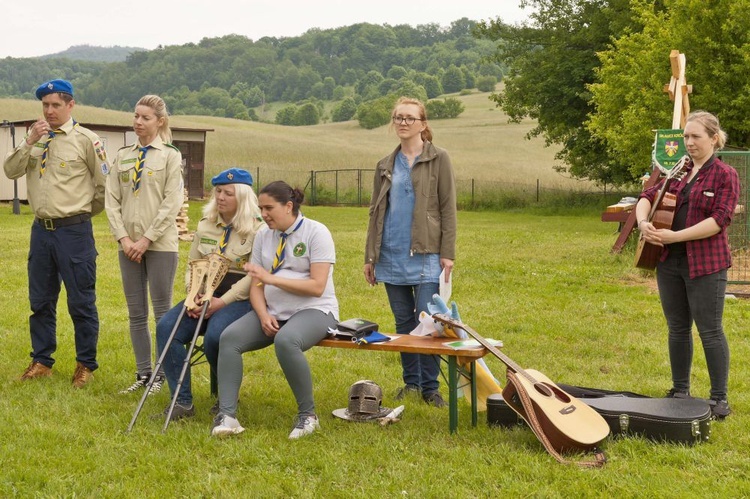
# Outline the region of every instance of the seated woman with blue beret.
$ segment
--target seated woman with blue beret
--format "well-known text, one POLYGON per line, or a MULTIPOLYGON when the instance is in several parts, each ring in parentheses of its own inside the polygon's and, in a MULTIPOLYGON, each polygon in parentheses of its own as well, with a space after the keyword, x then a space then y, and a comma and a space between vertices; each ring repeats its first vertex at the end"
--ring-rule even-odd
MULTIPOLYGON (((257 198, 252 188, 252 176, 247 171, 237 168, 231 168, 217 175, 212 179, 213 191, 210 200, 203 210, 204 216, 198 224, 189 254, 189 261, 202 258, 217 252, 231 260, 229 270, 213 294, 204 319, 205 334, 203 342, 204 352, 213 373, 217 371, 219 338, 226 327, 252 310, 249 300, 251 278, 242 267, 250 261, 255 236, 259 229, 265 225, 261 218, 257 198)), ((163 366, 170 390, 173 396, 187 353, 187 349, 196 329, 201 309, 186 310, 164 359, 163 366)), ((192 397, 190 372, 189 367, 180 389, 171 419, 176 420, 195 415, 192 397)), ((163 350, 184 306, 184 299, 164 315, 157 325, 157 341, 159 352, 163 350)), ((185 282, 189 282, 188 274, 185 282)))

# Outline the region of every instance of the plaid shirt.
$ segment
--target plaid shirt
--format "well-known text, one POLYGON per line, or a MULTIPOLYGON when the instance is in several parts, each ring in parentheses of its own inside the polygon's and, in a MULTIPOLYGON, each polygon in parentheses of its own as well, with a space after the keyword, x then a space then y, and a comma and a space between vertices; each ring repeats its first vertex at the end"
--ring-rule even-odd
MULTIPOLYGON (((692 226, 709 217, 713 218, 721 229, 717 234, 704 239, 686 241, 690 279, 714 273, 731 266, 731 256, 726 229, 730 224, 739 198, 740 184, 739 177, 735 169, 713 156, 700 170, 688 198, 688 207, 686 227, 692 226)), ((685 175, 681 180, 672 182, 667 191, 676 194, 678 206, 681 192, 693 167, 693 162, 689 161, 685 175)), ((664 181, 641 193, 640 197, 647 198, 652 204, 664 181)), ((667 247, 661 256, 660 261, 664 261, 670 252, 667 247)))

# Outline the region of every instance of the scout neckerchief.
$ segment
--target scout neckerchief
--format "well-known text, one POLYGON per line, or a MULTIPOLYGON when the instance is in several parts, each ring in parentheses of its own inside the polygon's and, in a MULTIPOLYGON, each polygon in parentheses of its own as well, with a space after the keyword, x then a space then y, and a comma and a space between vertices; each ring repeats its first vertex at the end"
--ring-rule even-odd
POLYGON ((304 215, 300 220, 293 229, 289 232, 281 232, 279 241, 273 263, 272 267, 270 270, 271 274, 275 274, 279 270, 283 264, 285 259, 285 247, 287 238, 297 230, 298 230, 304 220, 304 215))
POLYGON ((133 194, 138 195, 140 188, 143 165, 145 161, 145 157, 150 146, 141 147, 137 150, 139 151, 133 175, 133 194))
POLYGON ((225 224, 221 224, 223 231, 222 237, 219 243, 218 249, 220 254, 225 254, 226 249, 232 229, 232 224, 225 224))
POLYGON ((47 132, 49 133, 45 141, 42 155, 41 160, 40 175, 39 173, 40 178, 43 176, 46 170, 46 166, 49 149, 50 143, 55 136, 60 133, 66 133, 61 129, 59 128, 55 130, 47 132))

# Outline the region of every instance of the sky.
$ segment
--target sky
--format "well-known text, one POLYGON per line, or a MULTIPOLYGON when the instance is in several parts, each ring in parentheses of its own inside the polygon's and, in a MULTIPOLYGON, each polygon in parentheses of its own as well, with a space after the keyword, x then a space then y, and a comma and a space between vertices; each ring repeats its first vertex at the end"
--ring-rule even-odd
POLYGON ((126 1, 104 0, 70 0, 63 4, 31 5, 22 0, 4 0, 0 9, 0 57, 31 57, 55 53, 76 45, 110 46, 126 46, 153 49, 160 45, 180 45, 191 42, 198 43, 202 38, 238 34, 256 40, 265 36, 280 37, 298 36, 312 28, 330 29, 362 22, 394 25, 401 24, 416 25, 434 23, 448 27, 451 22, 466 17, 474 21, 500 19, 507 24, 519 23, 526 19, 528 13, 520 8, 518 0, 294 0, 130 0, 126 1))

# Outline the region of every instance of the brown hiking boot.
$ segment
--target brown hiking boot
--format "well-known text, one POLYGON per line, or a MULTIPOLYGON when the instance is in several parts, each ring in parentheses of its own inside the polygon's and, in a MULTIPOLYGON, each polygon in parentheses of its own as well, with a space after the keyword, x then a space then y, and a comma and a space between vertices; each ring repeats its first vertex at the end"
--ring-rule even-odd
POLYGON ((93 377, 93 371, 82 364, 78 361, 75 372, 72 379, 72 383, 73 387, 78 388, 83 388, 93 377))
POLYGON ((26 380, 41 377, 49 377, 52 373, 52 369, 41 363, 37 361, 32 361, 26 369, 19 379, 22 380, 26 380))

